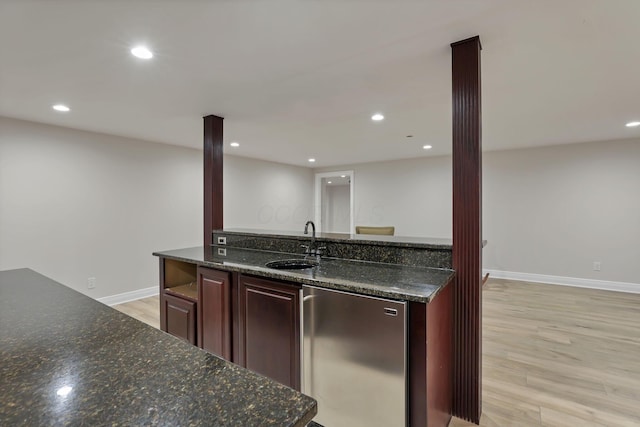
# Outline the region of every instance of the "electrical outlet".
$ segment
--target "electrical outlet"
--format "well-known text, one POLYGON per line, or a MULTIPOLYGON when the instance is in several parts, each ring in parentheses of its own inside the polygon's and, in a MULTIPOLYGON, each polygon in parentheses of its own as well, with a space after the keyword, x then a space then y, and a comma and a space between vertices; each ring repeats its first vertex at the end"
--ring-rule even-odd
POLYGON ((94 277, 89 277, 87 280, 87 288, 90 289, 94 289, 96 285, 96 278, 94 277))
POLYGON ((601 271, 601 262, 599 261, 594 261, 593 264, 593 270, 596 271, 601 271))

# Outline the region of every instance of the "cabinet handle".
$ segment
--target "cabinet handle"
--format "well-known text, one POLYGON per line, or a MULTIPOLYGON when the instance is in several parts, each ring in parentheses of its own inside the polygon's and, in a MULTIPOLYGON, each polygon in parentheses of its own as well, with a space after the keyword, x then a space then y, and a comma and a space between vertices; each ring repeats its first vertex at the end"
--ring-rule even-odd
POLYGON ((395 318, 398 314, 398 313, 397 309, 389 308, 385 307, 384 310, 384 314, 390 316, 394 316, 395 318))

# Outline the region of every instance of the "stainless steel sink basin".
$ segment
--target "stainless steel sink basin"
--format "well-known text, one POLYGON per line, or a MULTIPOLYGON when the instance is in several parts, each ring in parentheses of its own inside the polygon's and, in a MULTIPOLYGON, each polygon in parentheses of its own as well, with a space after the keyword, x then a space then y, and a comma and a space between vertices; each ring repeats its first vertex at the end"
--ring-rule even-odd
POLYGON ((312 268, 318 265, 318 262, 316 261, 304 259, 288 259, 282 260, 272 261, 265 264, 266 267, 276 269, 281 269, 286 270, 293 269, 291 270, 300 269, 305 269, 312 268))

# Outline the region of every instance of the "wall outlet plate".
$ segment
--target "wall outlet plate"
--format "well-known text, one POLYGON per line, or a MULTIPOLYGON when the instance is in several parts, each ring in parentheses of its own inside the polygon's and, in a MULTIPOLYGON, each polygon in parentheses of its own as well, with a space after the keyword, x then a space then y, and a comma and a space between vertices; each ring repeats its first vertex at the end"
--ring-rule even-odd
POLYGON ((220 237, 217 237, 217 244, 224 245, 226 245, 226 237, 222 236, 218 236, 220 237))
POLYGON ((94 289, 96 285, 96 278, 94 277, 89 277, 87 280, 87 288, 90 289, 94 289))

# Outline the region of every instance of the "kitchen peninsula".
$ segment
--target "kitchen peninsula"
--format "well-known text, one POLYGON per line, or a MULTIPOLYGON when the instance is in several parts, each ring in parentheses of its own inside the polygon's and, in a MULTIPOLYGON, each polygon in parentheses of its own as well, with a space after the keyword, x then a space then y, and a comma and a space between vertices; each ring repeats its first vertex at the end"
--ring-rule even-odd
POLYGON ((341 405, 344 412, 353 411, 351 406, 362 407, 348 415, 358 420, 374 420, 354 425, 417 425, 444 426, 448 424, 451 410, 452 352, 451 284, 455 274, 451 268, 451 244, 445 240, 329 234, 320 234, 314 238, 301 233, 235 229, 213 231, 213 246, 155 252, 160 260, 161 328, 211 352, 319 399, 318 422, 328 425, 345 425, 341 414, 329 416, 322 409, 341 405), (351 407, 341 401, 322 402, 329 388, 347 389, 355 385, 347 394, 351 407), (305 255, 303 245, 315 247, 324 255, 305 255), (360 390, 357 386, 377 376, 381 381, 360 390), (342 378, 328 387, 327 378, 337 377, 342 378), (269 265, 285 261, 283 270, 269 265), (383 421, 393 410, 398 417, 383 421), (394 322, 399 327, 392 333, 389 322, 394 322), (325 392, 316 394, 318 388, 326 387, 325 392), (377 399, 381 405, 371 405, 377 399))
POLYGON ((0 425, 101 425, 124 426, 136 425, 207 426, 305 426, 316 414, 316 402, 311 398, 187 344, 28 269, 0 271, 0 425))
POLYGON ((318 398, 318 421, 340 419, 335 425, 447 426, 453 414, 479 424, 481 409, 481 269, 482 263, 481 164, 480 41, 478 36, 452 43, 453 194, 452 243, 447 250, 436 246, 411 247, 401 240, 359 245, 359 238, 336 242, 326 235, 325 249, 314 238, 307 244, 309 253, 317 261, 273 259, 262 265, 254 259, 256 250, 282 252, 288 257, 299 252, 291 247, 301 244, 289 236, 253 235, 246 246, 227 238, 224 222, 223 149, 223 116, 205 115, 203 152, 204 202, 203 247, 180 252, 160 252, 160 307, 162 328, 225 358, 318 398), (389 306, 377 307, 390 317, 403 322, 402 329, 382 327, 387 333, 374 336, 379 318, 367 325, 358 312, 373 312, 362 300, 383 297, 389 306), (339 399, 334 391, 370 378, 366 373, 347 380, 345 375, 354 371, 373 372, 378 379, 364 394, 352 391, 339 399), (322 392, 330 401, 322 401, 314 389, 319 371, 331 379, 322 392), (328 362, 316 357, 322 368, 308 367, 306 345, 311 353, 337 358, 328 362), (308 272, 280 271, 275 265, 308 267, 308 272), (375 416, 388 412, 396 413, 391 424, 375 416), (384 378, 402 378, 403 384, 388 387, 384 378), (400 346, 401 356, 395 355, 391 373, 386 363, 400 346), (317 263, 318 251, 333 260, 317 263), (367 343, 356 350, 348 343, 367 343), (350 294, 338 298, 326 292, 350 294), (358 408, 348 402, 356 395, 358 408), (305 300, 310 301, 310 310, 303 309, 305 300), (440 276, 433 269, 449 270, 440 276), (278 248, 266 248, 275 240, 278 248), (387 402, 396 394, 393 407, 387 402), (324 342, 318 351, 315 343, 324 342))

